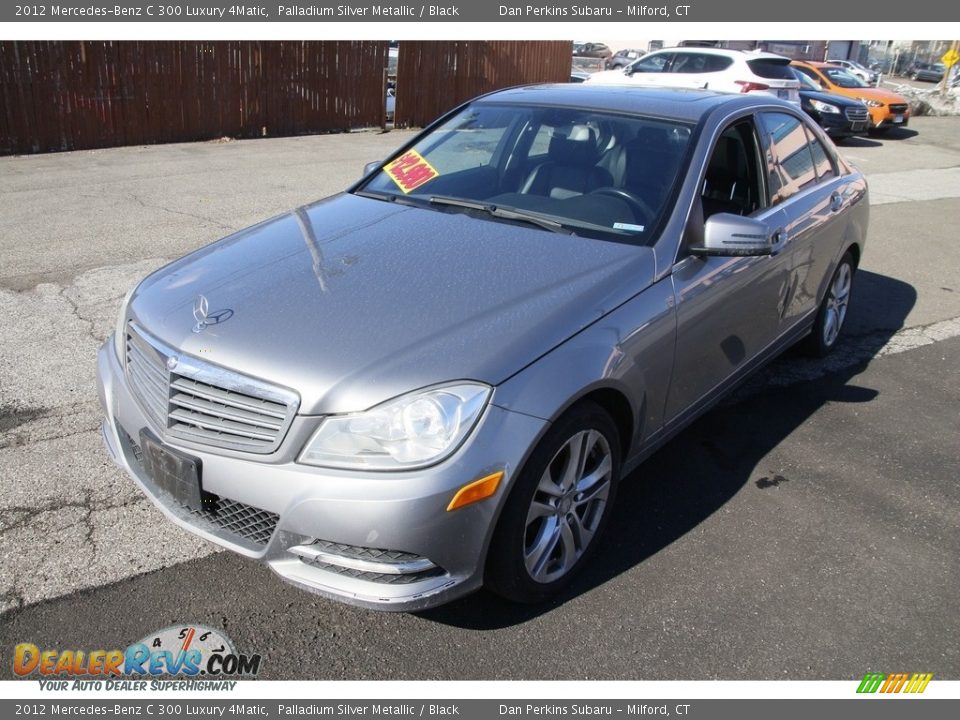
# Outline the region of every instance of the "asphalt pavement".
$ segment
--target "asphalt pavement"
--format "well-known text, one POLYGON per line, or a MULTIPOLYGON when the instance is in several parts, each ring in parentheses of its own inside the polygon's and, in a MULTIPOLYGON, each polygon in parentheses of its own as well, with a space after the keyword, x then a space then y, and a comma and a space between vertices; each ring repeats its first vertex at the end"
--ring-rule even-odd
POLYGON ((93 372, 96 347, 111 332, 119 301, 132 283, 160 264, 231 231, 347 186, 367 161, 378 159, 410 135, 400 132, 128 148, 0 159, 0 253, 0 468, 0 653, 25 640, 50 647, 121 647, 165 625, 194 621, 222 628, 243 651, 263 654, 262 677, 280 679, 832 679, 861 677, 866 670, 933 672, 937 678, 960 679, 960 532, 960 446, 960 305, 958 221, 960 217, 960 118, 919 118, 885 138, 851 141, 840 150, 867 173, 875 196, 869 242, 857 280, 847 334, 831 361, 818 364, 789 352, 656 454, 626 481, 598 562, 562 599, 546 607, 518 609, 482 592, 431 612, 398 615, 358 610, 290 588, 261 566, 225 553, 170 525, 110 463, 101 447, 93 372))

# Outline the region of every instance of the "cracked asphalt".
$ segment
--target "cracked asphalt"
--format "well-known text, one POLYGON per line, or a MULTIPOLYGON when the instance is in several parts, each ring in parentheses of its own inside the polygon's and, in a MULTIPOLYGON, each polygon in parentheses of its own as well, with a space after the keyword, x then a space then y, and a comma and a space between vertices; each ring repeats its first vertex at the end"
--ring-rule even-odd
POLYGON ((872 210, 871 229, 843 344, 825 364, 787 353, 653 457, 626 483, 600 563, 560 602, 534 610, 510 607, 483 593, 426 614, 390 615, 356 610, 289 588, 259 566, 217 549, 170 524, 108 460, 100 442, 94 373, 96 349, 112 331, 119 302, 135 281, 170 259, 259 220, 344 188, 361 170, 409 137, 399 132, 127 148, 0 159, 0 253, 0 610, 0 653, 25 640, 60 647, 123 646, 166 624, 195 621, 223 628, 244 651, 264 653, 264 676, 277 678, 566 679, 848 678, 870 670, 910 669, 960 680, 959 492, 960 244, 956 242, 960 203, 955 186, 940 182, 960 168, 960 118, 917 118, 889 138, 852 141, 840 150, 888 191, 872 210))

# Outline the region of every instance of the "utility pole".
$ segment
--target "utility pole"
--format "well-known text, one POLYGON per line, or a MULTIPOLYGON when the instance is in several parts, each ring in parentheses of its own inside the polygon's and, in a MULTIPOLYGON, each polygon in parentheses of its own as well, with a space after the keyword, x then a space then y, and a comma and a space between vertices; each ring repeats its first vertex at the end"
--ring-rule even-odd
POLYGON ((940 95, 945 96, 947 91, 948 83, 952 68, 957 64, 958 60, 958 41, 954 40, 951 45, 950 50, 947 51, 941 59, 945 66, 945 70, 940 87, 940 95))

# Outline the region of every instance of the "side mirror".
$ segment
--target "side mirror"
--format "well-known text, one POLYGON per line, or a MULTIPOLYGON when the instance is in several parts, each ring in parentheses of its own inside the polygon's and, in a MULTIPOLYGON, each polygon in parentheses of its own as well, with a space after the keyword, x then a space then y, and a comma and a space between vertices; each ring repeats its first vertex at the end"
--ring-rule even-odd
POLYGON ((704 226, 704 245, 689 248, 692 254, 711 256, 758 256, 775 254, 780 248, 783 230, 770 231, 765 223, 751 218, 727 213, 720 213, 709 217, 704 226))
POLYGON ((365 177, 370 174, 379 169, 382 165, 382 161, 375 161, 369 162, 364 165, 362 176, 365 177))

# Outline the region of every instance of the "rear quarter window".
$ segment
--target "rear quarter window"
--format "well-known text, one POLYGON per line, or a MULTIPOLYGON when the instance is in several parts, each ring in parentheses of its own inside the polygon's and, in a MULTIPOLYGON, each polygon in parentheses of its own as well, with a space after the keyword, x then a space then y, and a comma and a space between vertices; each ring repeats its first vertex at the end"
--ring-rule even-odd
POLYGON ((747 62, 748 65, 753 73, 762 78, 772 79, 795 80, 795 79, 790 69, 789 60, 759 59, 754 59, 747 62))

